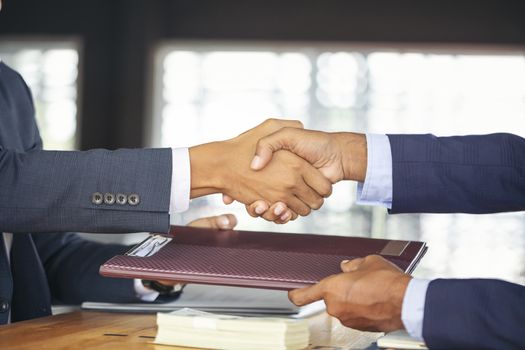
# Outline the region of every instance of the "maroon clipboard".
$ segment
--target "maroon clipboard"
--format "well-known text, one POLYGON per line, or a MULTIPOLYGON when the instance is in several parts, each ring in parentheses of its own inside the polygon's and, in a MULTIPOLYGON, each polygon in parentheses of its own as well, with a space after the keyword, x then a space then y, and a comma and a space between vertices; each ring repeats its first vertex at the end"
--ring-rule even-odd
POLYGON ((190 283, 225 285, 286 290, 298 288, 313 284, 330 275, 340 272, 340 261, 375 254, 381 255, 408 273, 412 272, 428 248, 423 242, 307 234, 291 234, 230 230, 226 231, 178 226, 172 226, 169 235, 152 235, 123 255, 115 256, 100 267, 100 274, 107 277, 138 278, 152 280, 171 280, 190 283))

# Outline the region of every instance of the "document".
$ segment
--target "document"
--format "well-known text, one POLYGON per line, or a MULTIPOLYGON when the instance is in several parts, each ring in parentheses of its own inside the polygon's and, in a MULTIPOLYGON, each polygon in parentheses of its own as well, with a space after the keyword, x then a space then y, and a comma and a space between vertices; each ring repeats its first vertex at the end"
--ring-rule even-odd
POLYGON ((379 254, 409 274, 414 269, 426 251, 426 245, 422 242, 378 239, 344 236, 334 236, 310 234, 291 234, 245 231, 227 231, 177 226, 172 226, 169 235, 152 235, 126 254, 115 256, 101 266, 100 272, 104 277, 137 278, 152 280, 170 280, 189 283, 223 285, 282 290, 289 290, 314 284, 326 277, 340 272, 340 261, 374 254, 379 254))

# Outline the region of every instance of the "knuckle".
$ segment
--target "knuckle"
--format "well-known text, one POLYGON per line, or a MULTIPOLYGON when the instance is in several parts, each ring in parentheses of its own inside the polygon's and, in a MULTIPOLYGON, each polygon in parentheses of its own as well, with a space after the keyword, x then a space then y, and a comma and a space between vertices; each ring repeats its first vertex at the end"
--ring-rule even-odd
POLYGON ((275 128, 279 127, 282 123, 281 120, 280 120, 276 118, 270 118, 265 121, 266 125, 270 127, 275 128))
POLYGON ((295 132, 296 128, 292 127, 290 127, 286 126, 288 127, 283 127, 279 132, 286 135, 290 135, 291 133, 295 132))
POLYGON ((304 127, 303 123, 299 120, 292 120, 293 123, 296 128, 304 128, 304 127))
POLYGON ((377 262, 381 260, 382 259, 381 256, 380 256, 376 254, 372 254, 374 255, 370 255, 366 257, 365 256, 365 261, 373 262, 377 262))

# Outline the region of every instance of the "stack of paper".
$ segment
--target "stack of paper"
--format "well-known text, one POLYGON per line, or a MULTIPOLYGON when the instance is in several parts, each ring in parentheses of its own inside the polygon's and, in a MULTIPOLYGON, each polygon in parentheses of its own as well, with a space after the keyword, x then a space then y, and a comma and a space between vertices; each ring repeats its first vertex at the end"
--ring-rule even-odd
POLYGON ((408 333, 404 330, 400 330, 398 331, 391 332, 382 337, 378 339, 377 343, 378 347, 383 348, 392 349, 415 350, 428 350, 425 343, 416 339, 410 337, 408 333))
POLYGON ((157 314, 158 331, 155 343, 159 344, 201 348, 207 348, 231 350, 243 350, 247 349, 256 350, 278 349, 287 350, 303 349, 308 346, 309 338, 308 322, 303 319, 298 319, 267 317, 245 317, 214 314, 186 308, 170 313, 161 313, 157 314))

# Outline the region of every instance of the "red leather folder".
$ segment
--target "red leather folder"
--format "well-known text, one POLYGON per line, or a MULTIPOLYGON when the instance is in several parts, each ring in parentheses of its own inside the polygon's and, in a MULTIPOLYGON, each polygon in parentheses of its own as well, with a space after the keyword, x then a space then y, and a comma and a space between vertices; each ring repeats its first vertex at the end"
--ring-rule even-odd
POLYGON ((298 288, 313 284, 330 275, 340 273, 340 261, 375 254, 381 255, 408 273, 414 269, 426 251, 426 245, 422 242, 307 234, 291 234, 243 231, 225 231, 197 228, 172 226, 169 235, 154 235, 133 248, 124 255, 115 256, 100 267, 100 274, 108 277, 138 278, 152 280, 170 280, 191 283, 225 285, 287 290, 298 288))

